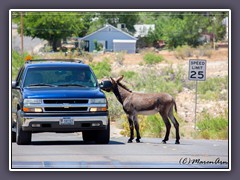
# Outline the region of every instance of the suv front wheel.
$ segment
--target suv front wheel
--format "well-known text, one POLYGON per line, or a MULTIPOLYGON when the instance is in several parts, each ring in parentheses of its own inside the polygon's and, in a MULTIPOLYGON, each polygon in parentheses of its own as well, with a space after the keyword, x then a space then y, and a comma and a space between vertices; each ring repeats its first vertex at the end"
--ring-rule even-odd
POLYGON ((16 139, 16 143, 19 145, 27 145, 31 143, 31 141, 32 133, 30 132, 23 131, 21 126, 20 125, 18 121, 17 123, 17 128, 16 139))

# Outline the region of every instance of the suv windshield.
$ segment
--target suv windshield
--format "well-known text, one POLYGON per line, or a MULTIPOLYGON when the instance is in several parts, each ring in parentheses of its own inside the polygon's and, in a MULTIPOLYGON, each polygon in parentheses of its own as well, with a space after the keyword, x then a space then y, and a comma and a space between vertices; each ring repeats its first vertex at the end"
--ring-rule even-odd
POLYGON ((29 68, 27 71, 24 82, 23 87, 37 87, 42 86, 53 87, 60 86, 64 87, 65 86, 86 87, 96 87, 97 85, 97 81, 91 70, 89 68, 73 67, 64 67, 60 66, 62 67, 47 67, 29 68))

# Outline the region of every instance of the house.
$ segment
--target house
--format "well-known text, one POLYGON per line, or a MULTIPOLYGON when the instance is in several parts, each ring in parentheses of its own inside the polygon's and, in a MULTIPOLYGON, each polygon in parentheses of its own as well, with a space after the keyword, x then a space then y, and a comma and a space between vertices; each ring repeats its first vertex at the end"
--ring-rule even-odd
POLYGON ((102 48, 103 51, 118 52, 125 51, 128 53, 135 53, 136 51, 136 44, 137 38, 120 29, 108 24, 104 27, 84 37, 80 38, 79 37, 80 44, 84 44, 84 50, 89 52, 93 52, 97 47, 96 48, 96 43, 101 44, 102 48))

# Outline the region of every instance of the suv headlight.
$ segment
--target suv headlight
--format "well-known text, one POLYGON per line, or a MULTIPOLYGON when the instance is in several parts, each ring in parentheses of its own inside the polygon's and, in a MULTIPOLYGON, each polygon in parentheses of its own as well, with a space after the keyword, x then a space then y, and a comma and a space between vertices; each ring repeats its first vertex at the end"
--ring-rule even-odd
POLYGON ((90 99, 89 102, 90 104, 94 104, 96 105, 93 105, 97 107, 92 107, 90 108, 90 112, 94 112, 107 111, 107 102, 105 98, 99 98, 97 99, 90 99))
POLYGON ((91 104, 106 104, 106 99, 104 98, 99 98, 97 99, 90 99, 89 102, 91 104))
POLYGON ((34 106, 42 103, 42 99, 24 99, 23 104, 23 111, 26 112, 30 112, 28 113, 32 112, 36 112, 40 113, 38 112, 43 112, 42 108, 40 107, 34 107, 34 106))

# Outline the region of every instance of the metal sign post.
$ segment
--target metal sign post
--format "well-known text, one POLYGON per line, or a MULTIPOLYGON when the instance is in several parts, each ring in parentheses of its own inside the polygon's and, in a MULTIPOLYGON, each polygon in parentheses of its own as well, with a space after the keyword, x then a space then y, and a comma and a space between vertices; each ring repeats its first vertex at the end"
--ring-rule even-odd
POLYGON ((194 126, 195 131, 196 129, 196 118, 197 104, 197 88, 198 82, 196 79, 196 85, 195 98, 195 113, 194 126))
POLYGON ((197 91, 198 81, 205 81, 206 79, 206 60, 202 60, 192 59, 193 60, 189 60, 189 74, 188 79, 190 80, 192 80, 196 81, 196 85, 195 102, 195 113, 194 126, 195 131, 196 129, 196 119, 197 103, 197 91))

